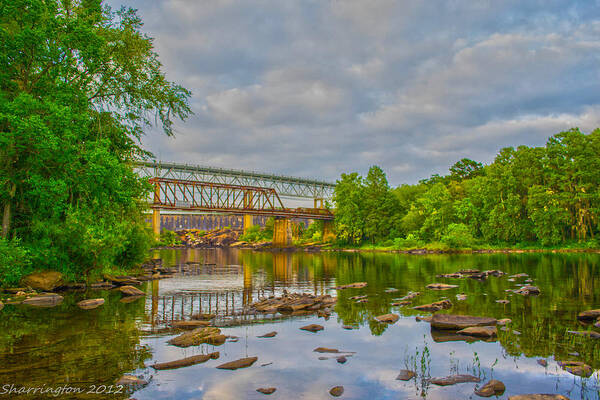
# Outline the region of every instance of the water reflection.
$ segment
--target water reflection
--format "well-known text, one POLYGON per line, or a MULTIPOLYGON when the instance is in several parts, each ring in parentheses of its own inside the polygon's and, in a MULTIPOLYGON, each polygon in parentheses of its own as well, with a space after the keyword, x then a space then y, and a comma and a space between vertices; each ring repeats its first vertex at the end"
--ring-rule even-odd
MULTIPOLYGON (((556 360, 582 361, 600 370, 600 341, 567 333, 571 330, 595 329, 580 324, 575 317, 579 311, 600 307, 599 277, 600 257, 596 254, 516 254, 412 256, 377 253, 277 253, 207 249, 162 250, 154 255, 179 270, 175 277, 145 284, 147 298, 123 304, 120 294, 113 291, 68 294, 61 306, 49 310, 8 304, 0 313, 0 381, 25 385, 79 384, 113 384, 124 372, 143 376, 151 382, 134 393, 135 399, 219 399, 264 398, 254 390, 262 386, 278 388, 270 398, 329 398, 328 390, 335 385, 345 386, 344 398, 416 398, 439 399, 474 398, 475 382, 442 387, 430 384, 427 378, 465 372, 485 379, 502 379, 507 388, 504 399, 513 394, 546 392, 561 393, 573 399, 599 399, 599 373, 587 378, 576 377, 561 369, 556 360), (493 340, 468 339, 453 332, 432 331, 428 323, 415 321, 415 316, 428 314, 411 309, 415 305, 430 303, 446 298, 454 304, 449 313, 512 319, 512 323, 493 340), (280 296, 284 291, 337 295, 338 301, 330 318, 249 313, 248 306, 264 296, 280 296), (172 321, 189 319, 195 313, 213 313, 224 334, 240 338, 219 346, 204 345, 180 348, 166 344, 177 332, 168 327, 172 321), (221 358, 181 369, 153 371, 151 364, 219 351, 221 358), (441 278, 435 276, 467 268, 499 269, 509 274, 484 280, 441 278), (507 275, 526 273, 541 290, 540 296, 520 296, 509 291, 524 283, 525 278, 510 280, 507 275), (250 368, 234 371, 216 370, 217 364, 248 356, 258 356, 258 362, 250 368), (356 352, 342 365, 332 356, 321 361, 313 349, 320 346, 356 352), (78 300, 104 296, 106 304, 95 310, 83 311, 74 306, 78 300), (401 315, 400 321, 391 325, 379 323, 373 317, 391 312, 401 315), (417 372, 417 378, 407 382, 395 380, 400 369, 409 368, 417 372), (411 291, 421 292, 408 307, 391 305, 411 291), (445 291, 426 290, 425 285, 435 282, 459 285, 456 289, 445 291), (364 281, 368 287, 335 291, 334 286, 364 281), (326 329, 315 334, 298 329, 310 323, 322 324, 326 329), (275 338, 256 338, 269 331, 279 332, 275 338), (538 363, 539 358, 548 361, 546 368, 538 363), (463 301, 456 298, 461 292, 467 296, 463 301), (354 298, 367 295, 365 303, 354 298), (507 304, 496 303, 498 299, 510 300, 507 304), (344 324, 358 328, 346 331, 344 324)), ((90 395, 86 398, 125 398, 129 397, 90 395)))

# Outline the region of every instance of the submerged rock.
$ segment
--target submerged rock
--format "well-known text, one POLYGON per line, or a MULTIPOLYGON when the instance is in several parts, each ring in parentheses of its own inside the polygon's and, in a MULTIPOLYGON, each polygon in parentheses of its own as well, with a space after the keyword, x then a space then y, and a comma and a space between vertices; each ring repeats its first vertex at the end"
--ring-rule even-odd
POLYGON ((295 293, 291 294, 285 293, 280 297, 273 297, 253 303, 250 307, 258 312, 263 313, 288 312, 296 313, 302 311, 306 312, 308 314, 318 312, 319 310, 326 309, 330 306, 336 303, 337 299, 329 295, 325 295, 317 296, 309 294, 301 294, 295 293))
POLYGON ((590 310, 584 311, 578 314, 577 318, 580 320, 588 321, 594 320, 600 318, 600 309, 593 309, 595 310, 590 310))
POLYGON ((514 293, 524 295, 536 295, 540 294, 540 290, 538 287, 534 286, 527 285, 515 290, 514 289, 514 293))
POLYGON ((411 291, 405 296, 396 300, 401 301, 405 301, 410 300, 420 295, 422 293, 418 292, 413 292, 411 291))
POLYGON ((220 329, 215 327, 196 328, 193 331, 187 332, 168 341, 168 343, 179 347, 187 347, 204 343, 215 345, 220 345, 224 343, 226 339, 226 336, 221 334, 220 329))
POLYGON ((138 386, 142 386, 147 384, 148 382, 136 376, 128 374, 124 374, 116 383, 116 385, 123 385, 138 386))
POLYGON ((441 314, 434 314, 431 323, 432 327, 437 329, 458 330, 476 326, 492 326, 496 325, 497 320, 493 318, 463 315, 441 314))
POLYGON ((219 351, 204 355, 198 355, 185 358, 173 361, 161 363, 157 363, 152 366, 155 370, 161 370, 174 369, 193 365, 206 362, 211 359, 218 359, 220 355, 219 351))
POLYGON ((497 335, 497 330, 495 326, 476 326, 474 327, 469 327, 461 330, 456 333, 469 336, 482 337, 493 337, 497 335))
POLYGON ((233 370, 241 368, 245 368, 250 366, 255 362, 256 362, 258 358, 256 357, 247 357, 219 365, 215 368, 222 369, 226 369, 233 370))
POLYGON ((130 285, 120 286, 119 290, 121 293, 127 296, 145 296, 144 292, 130 285))
POLYGON ((441 386, 447 386, 456 384, 460 383, 473 382, 480 382, 480 378, 471 375, 465 374, 460 374, 454 375, 444 377, 440 377, 432 378, 429 381, 430 383, 441 386))
POLYGON ((58 294, 50 293, 46 293, 48 294, 43 294, 28 298, 22 301, 22 304, 39 307, 44 307, 48 308, 50 307, 54 307, 62 303, 64 298, 58 294))
POLYGON ((208 326, 210 323, 210 321, 192 320, 190 321, 181 320, 177 321, 173 321, 169 324, 173 327, 183 329, 193 328, 204 327, 208 326))
POLYGON ((55 271, 48 270, 46 271, 37 272, 26 276, 21 280, 21 284, 25 286, 31 287, 33 289, 43 291, 51 291, 60 286, 63 281, 63 277, 62 273, 55 271))
POLYGON ((463 293, 459 294, 456 295, 457 300, 462 301, 463 301, 467 299, 467 295, 463 293))
POLYGON ((499 299, 501 300, 496 300, 496 303, 505 304, 511 303, 509 302, 511 301, 504 299, 499 299))
POLYGON ((96 298, 98 299, 93 299, 83 300, 77 303, 77 304, 80 308, 88 310, 90 309, 94 309, 104 304, 105 300, 102 298, 96 298))
POLYGON ((339 353, 339 350, 337 349, 322 347, 318 347, 313 350, 313 352, 324 353, 339 353))
POLYGON ((512 322, 512 320, 507 318, 502 319, 498 320, 497 321, 497 325, 503 326, 507 324, 512 322))
POLYGON ((340 356, 336 358, 336 361, 341 364, 344 364, 347 360, 348 359, 344 356, 340 356))
POLYGON ((417 316, 415 317, 416 321, 422 321, 426 322, 431 323, 432 319, 432 316, 427 316, 421 317, 423 316, 417 316))
POLYGON ((337 397, 341 396, 344 392, 344 387, 342 386, 336 386, 332 388, 331 388, 329 392, 332 396, 337 397))
POLYGON ((433 283, 426 286, 428 289, 437 290, 446 290, 456 288, 459 286, 457 285, 452 285, 441 283, 433 283))
POLYGON ((423 311, 436 312, 444 309, 448 309, 452 307, 453 305, 451 301, 446 299, 440 301, 428 304, 413 307, 413 309, 423 311))
POLYGON ((376 320, 383 323, 395 323, 397 320, 398 322, 399 317, 398 315, 391 313, 389 314, 387 314, 375 317, 376 320))
POLYGON ((353 283, 339 286, 333 288, 333 289, 344 290, 342 289, 357 288, 363 288, 367 286, 368 285, 367 282, 355 282, 357 283, 353 283))
POLYGON ((316 324, 309 324, 311 325, 304 326, 299 329, 309 331, 315 333, 324 329, 324 327, 320 325, 316 324))
POLYGON ((503 394, 506 389, 504 383, 498 380, 493 379, 488 382, 482 387, 478 390, 475 391, 475 394, 482 397, 490 397, 494 395, 498 396, 503 394))
POLYGON ((256 389, 256 391, 266 395, 269 395, 275 392, 276 390, 276 388, 272 387, 268 388, 260 388, 256 389))
POLYGON ((568 333, 569 333, 577 335, 586 336, 595 339, 600 339, 600 333, 593 331, 568 331, 568 333))
POLYGON ((276 336, 277 334, 277 332, 275 331, 271 331, 273 332, 270 332, 260 336, 256 336, 259 338, 271 338, 276 336))
POLYGON ((558 361, 559 366, 571 374, 587 378, 591 376, 594 370, 588 365, 582 362, 576 361, 558 361))
POLYGON ((413 370, 402 369, 399 374, 396 378, 396 380, 408 381, 409 380, 416 376, 416 374, 413 370))

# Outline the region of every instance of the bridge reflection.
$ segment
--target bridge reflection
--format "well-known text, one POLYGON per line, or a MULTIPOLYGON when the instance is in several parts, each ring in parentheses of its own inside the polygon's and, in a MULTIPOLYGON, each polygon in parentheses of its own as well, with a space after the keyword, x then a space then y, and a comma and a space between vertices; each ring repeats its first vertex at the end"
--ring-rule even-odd
POLYGON ((175 265, 176 273, 172 279, 151 281, 151 294, 146 305, 148 313, 146 323, 152 333, 166 327, 173 321, 191 319, 194 314, 202 313, 215 314, 215 326, 252 324, 258 320, 271 320, 285 318, 280 315, 257 315, 250 312, 248 306, 260 298, 280 295, 284 290, 309 293, 319 295, 327 293, 327 288, 334 285, 335 258, 318 258, 318 264, 308 266, 306 255, 302 253, 264 253, 207 249, 186 249, 177 251, 175 259, 165 261, 165 265, 175 265))

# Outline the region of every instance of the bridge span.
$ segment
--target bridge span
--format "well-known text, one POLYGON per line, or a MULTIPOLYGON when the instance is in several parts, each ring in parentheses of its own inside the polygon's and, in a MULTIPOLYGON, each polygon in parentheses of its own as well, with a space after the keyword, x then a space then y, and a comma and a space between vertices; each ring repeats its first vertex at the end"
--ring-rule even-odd
POLYGON ((160 235, 160 210, 177 210, 198 213, 221 213, 243 215, 244 231, 253 225, 253 215, 275 217, 275 222, 273 244, 278 245, 290 245, 292 240, 291 218, 301 218, 326 221, 324 236, 332 237, 333 233, 331 223, 334 218, 333 212, 324 207, 324 200, 332 196, 335 185, 330 183, 320 181, 250 172, 158 162, 138 162, 135 167, 139 174, 149 178, 149 182, 155 187, 150 206, 153 210, 152 226, 156 236, 160 235), (285 208, 281 200, 281 196, 295 198, 314 198, 314 208, 285 208), (252 184, 238 184, 243 182, 252 184))

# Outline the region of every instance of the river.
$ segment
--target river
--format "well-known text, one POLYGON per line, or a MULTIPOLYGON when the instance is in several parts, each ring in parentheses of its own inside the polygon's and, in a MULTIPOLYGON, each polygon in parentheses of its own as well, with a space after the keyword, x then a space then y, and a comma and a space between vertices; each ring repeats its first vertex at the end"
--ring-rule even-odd
POLYGON ((68 292, 62 305, 44 309, 8 304, 0 312, 0 398, 207 399, 328 399, 331 387, 344 386, 344 399, 476 399, 474 382, 441 387, 428 382, 428 378, 461 373, 481 378, 480 386, 491 378, 501 380, 507 388, 501 399, 517 394, 534 393, 560 393, 572 399, 600 399, 600 374, 596 372, 586 379, 563 370, 556 362, 568 360, 580 361, 600 370, 600 339, 574 335, 568 331, 600 330, 583 324, 575 318, 579 312, 600 307, 600 255, 581 253, 542 253, 462 255, 410 255, 379 253, 276 253, 221 249, 178 249, 157 251, 152 255, 182 271, 171 278, 147 282, 142 287, 147 296, 125 303, 117 291, 68 292), (498 339, 470 341, 432 331, 428 322, 415 320, 430 313, 415 311, 412 306, 434 302, 447 297, 453 304, 451 309, 440 312, 512 319, 506 327, 498 330, 498 339), (338 296, 331 317, 246 314, 243 309, 260 297, 281 295, 285 291, 338 296), (180 348, 166 342, 180 333, 167 328, 170 321, 185 319, 198 312, 218 314, 215 322, 226 336, 238 337, 219 346, 204 345, 180 348), (66 385, 96 392, 57 396, 5 395, 7 386, 53 388, 66 385), (214 351, 220 352, 219 359, 184 368, 156 371, 150 365, 214 351), (148 381, 148 385, 111 395, 105 390, 124 374, 135 374, 148 381), (442 274, 471 269, 504 271, 507 275, 480 280, 435 277, 442 274), (214 368, 222 363, 251 355, 259 358, 251 367, 232 371, 214 368), (511 292, 529 278, 542 292, 536 296, 524 296, 511 292), (93 310, 80 310, 75 303, 84 298, 105 297, 105 305, 93 310), (319 346, 348 351, 345 364, 337 362, 335 354, 323 354, 312 351, 319 346), (411 291, 420 292, 409 307, 390 305, 411 291), (401 316, 394 324, 378 323, 373 317, 391 312, 401 316), (415 370, 417 377, 409 381, 395 380, 401 369, 415 370), (459 287, 442 291, 425 289, 432 282, 453 284, 459 287), (363 281, 369 284, 365 288, 334 290, 334 286, 363 281), (315 322, 325 329, 314 334, 298 328, 315 322), (276 392, 268 397, 255 390, 260 387, 276 387, 276 392), (274 338, 256 338, 270 331, 278 331, 274 338), (366 295, 366 302, 350 298, 366 295), (524 272, 529 277, 509 278, 524 272))

